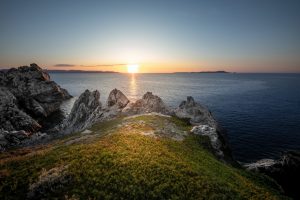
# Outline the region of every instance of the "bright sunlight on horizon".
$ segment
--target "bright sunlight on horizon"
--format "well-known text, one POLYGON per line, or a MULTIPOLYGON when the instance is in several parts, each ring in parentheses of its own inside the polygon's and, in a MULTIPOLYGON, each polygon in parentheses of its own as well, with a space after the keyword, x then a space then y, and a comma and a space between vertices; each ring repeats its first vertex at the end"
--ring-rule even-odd
POLYGON ((130 73, 138 73, 139 69, 139 65, 137 64, 131 64, 127 65, 127 72, 130 73))

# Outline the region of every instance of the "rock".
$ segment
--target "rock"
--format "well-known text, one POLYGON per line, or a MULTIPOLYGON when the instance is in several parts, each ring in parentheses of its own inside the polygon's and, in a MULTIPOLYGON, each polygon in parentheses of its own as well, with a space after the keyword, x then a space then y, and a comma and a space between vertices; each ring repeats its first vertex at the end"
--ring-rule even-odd
POLYGON ((279 185, 281 185, 286 194, 295 199, 298 199, 300 196, 300 192, 299 188, 300 182, 300 151, 287 151, 289 152, 284 152, 278 160, 268 159, 263 159, 256 162, 255 163, 245 164, 244 167, 249 170, 252 171, 263 173, 267 175, 276 180, 279 185))
POLYGON ((170 108, 166 106, 162 99, 161 98, 157 96, 152 94, 151 92, 148 92, 143 95, 142 99, 140 99, 133 103, 129 103, 123 110, 122 112, 127 114, 128 115, 139 114, 155 112, 165 114, 170 114, 171 112, 170 108))
POLYGON ((180 118, 184 118, 189 119, 190 123, 196 125, 201 125, 199 124, 206 125, 210 125, 211 127, 215 127, 216 123, 210 111, 205 107, 199 104, 194 101, 193 97, 189 96, 188 96, 186 101, 181 102, 181 103, 178 108, 175 109, 174 112, 176 116, 180 118))
POLYGON ((99 91, 96 90, 92 92, 88 91, 90 90, 85 90, 85 92, 81 94, 77 100, 76 100, 68 117, 64 122, 58 129, 60 129, 66 134, 74 132, 81 131, 87 128, 97 121, 101 116, 102 111, 101 110, 100 95, 99 91))
POLYGON ((128 98, 119 90, 117 89, 113 89, 110 93, 107 101, 107 105, 108 107, 112 107, 114 106, 119 109, 124 108, 129 102, 128 98))
POLYGON ((191 132, 197 135, 208 136, 210 140, 212 146, 214 150, 216 155, 220 157, 224 157, 224 154, 222 150, 222 143, 219 139, 219 137, 220 137, 215 128, 211 127, 208 125, 197 125, 199 126, 194 126, 191 130, 191 132))
POLYGON ((193 97, 188 96, 186 101, 181 102, 178 108, 174 109, 173 114, 174 115, 179 118, 188 120, 190 124, 195 125, 191 130, 192 133, 199 135, 208 136, 211 142, 212 147, 216 156, 221 160, 225 162, 229 163, 233 165, 239 165, 234 160, 232 156, 228 141, 226 135, 225 130, 220 127, 220 126, 214 118, 210 111, 205 107, 198 103, 194 101, 193 97))
POLYGON ((18 108, 17 104, 18 102, 16 98, 8 89, 4 87, 0 87, 0 129, 3 129, 8 131, 19 130, 25 130, 28 132, 34 132, 40 129, 41 127, 39 123, 26 113, 18 108))
POLYGON ((41 127, 39 122, 43 120, 51 114, 59 109, 62 102, 71 97, 67 91, 51 80, 49 74, 41 69, 38 65, 32 64, 29 66, 24 66, 17 68, 13 68, 5 72, 0 72, 0 81, 1 85, 0 94, 1 98, 0 109, 0 128, 7 130, 25 130, 29 132, 35 132, 41 128, 41 127))

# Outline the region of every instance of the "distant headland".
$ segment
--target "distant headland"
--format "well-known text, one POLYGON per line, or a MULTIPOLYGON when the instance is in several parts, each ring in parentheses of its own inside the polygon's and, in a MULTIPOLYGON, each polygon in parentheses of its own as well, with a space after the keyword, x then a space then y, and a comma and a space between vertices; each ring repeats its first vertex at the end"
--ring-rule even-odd
MULTIPOLYGON (((94 70, 90 71, 86 70, 50 70, 44 69, 46 70, 42 69, 45 71, 49 73, 118 73, 120 72, 110 71, 98 71, 94 70)), ((0 69, 0 72, 6 72, 10 69, 4 68, 6 69, 0 69)))
POLYGON ((235 73, 233 72, 222 71, 224 70, 220 71, 206 71, 192 72, 173 72, 176 73, 235 73))

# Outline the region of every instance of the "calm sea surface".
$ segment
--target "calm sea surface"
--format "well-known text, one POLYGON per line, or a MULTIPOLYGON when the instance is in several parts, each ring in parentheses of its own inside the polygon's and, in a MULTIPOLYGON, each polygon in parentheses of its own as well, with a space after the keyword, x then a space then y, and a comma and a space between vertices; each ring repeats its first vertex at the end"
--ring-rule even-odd
MULTIPOLYGON (((117 88, 121 90, 130 99, 134 100, 141 97, 145 92, 150 91, 159 96, 169 105, 175 107, 188 96, 192 96, 199 102, 207 106, 213 113, 222 126, 228 130, 228 137, 233 151, 234 157, 238 160, 244 162, 249 162, 264 158, 277 158, 280 152, 291 149, 300 149, 300 74, 192 74, 188 73, 176 74, 135 74, 134 76, 127 74, 120 74, 108 73, 104 74, 88 73, 51 73, 51 78, 63 87, 69 91, 72 96, 78 96, 86 89, 95 90, 99 90, 101 94, 101 102, 105 104, 108 94, 112 89, 117 88)), ((64 106, 66 110, 71 108, 72 100, 64 106)))

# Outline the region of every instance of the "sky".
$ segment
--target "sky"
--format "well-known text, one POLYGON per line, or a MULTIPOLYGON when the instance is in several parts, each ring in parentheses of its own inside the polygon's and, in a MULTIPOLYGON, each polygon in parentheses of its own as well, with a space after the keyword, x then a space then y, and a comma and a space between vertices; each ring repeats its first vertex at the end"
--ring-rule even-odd
POLYGON ((300 72, 300 0, 211 0, 207 1, 195 0, 151 0, 147 1, 137 0, 118 0, 96 1, 84 0, 80 1, 72 0, 0 0, 0 68, 9 68, 36 63, 46 69, 105 70, 125 72, 127 64, 138 64, 140 72, 212 71, 223 70, 234 72, 300 72))

